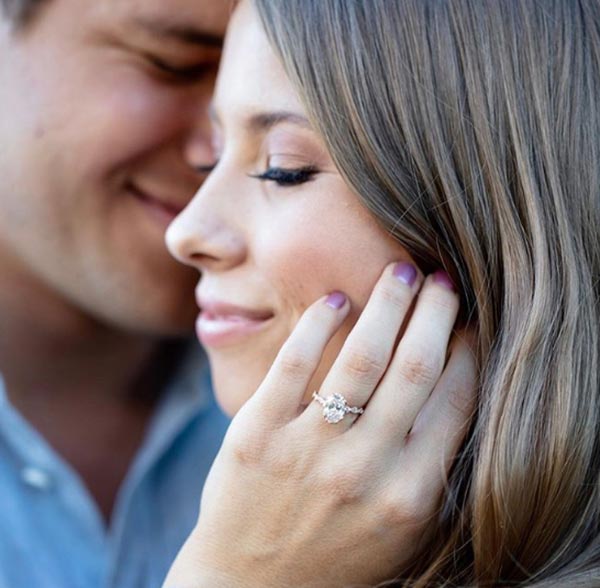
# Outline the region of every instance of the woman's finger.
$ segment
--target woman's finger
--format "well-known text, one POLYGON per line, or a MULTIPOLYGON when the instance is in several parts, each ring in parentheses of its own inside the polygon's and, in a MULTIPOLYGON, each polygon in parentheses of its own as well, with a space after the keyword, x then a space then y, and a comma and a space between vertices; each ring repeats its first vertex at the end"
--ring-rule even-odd
MULTIPOLYGON (((422 276, 413 264, 405 262, 388 265, 375 287, 368 302, 351 332, 319 391, 322 398, 326 398, 335 393, 342 394, 350 406, 363 407, 368 401, 390 362, 399 332, 422 281, 422 276)), ((332 427, 317 413, 322 413, 322 407, 316 402, 308 406, 303 417, 315 423, 320 419, 325 429, 333 434, 339 434, 351 426, 353 419, 346 417, 332 427)))
POLYGON ((418 414, 430 395, 442 373, 446 359, 448 342, 458 313, 459 299, 450 279, 444 272, 437 272, 427 278, 419 294, 416 306, 388 369, 370 402, 367 410, 356 425, 360 429, 369 428, 383 438, 395 437, 400 439, 404 438, 412 427, 418 414))
POLYGON ((430 478, 431 484, 441 483, 449 470, 452 463, 468 429, 476 406, 476 395, 478 379, 476 357, 473 350, 474 338, 471 332, 463 331, 453 337, 449 361, 432 394, 417 417, 409 436, 409 441, 406 448, 408 452, 418 456, 419 462, 424 464, 431 474, 430 478))
POLYGON ((249 402, 258 405, 264 416, 271 417, 279 421, 283 418, 290 419, 296 416, 310 380, 321 360, 325 347, 342 323, 349 311, 350 306, 346 296, 340 292, 335 292, 315 302, 305 311, 291 334, 280 350, 264 381, 249 402))

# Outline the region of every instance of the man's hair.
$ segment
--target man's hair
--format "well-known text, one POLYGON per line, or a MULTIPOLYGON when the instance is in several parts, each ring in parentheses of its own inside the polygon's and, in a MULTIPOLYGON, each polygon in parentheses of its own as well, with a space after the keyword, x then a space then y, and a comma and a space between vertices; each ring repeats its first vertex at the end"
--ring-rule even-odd
POLYGON ((2 15, 12 21, 17 25, 22 25, 31 17, 37 7, 46 0, 0 0, 0 11, 2 15))

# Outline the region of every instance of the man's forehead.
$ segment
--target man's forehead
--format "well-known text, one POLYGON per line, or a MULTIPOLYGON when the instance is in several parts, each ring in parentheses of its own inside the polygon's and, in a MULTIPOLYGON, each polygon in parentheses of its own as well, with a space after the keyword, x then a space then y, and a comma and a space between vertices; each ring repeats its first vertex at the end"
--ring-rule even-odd
POLYGON ((220 44, 233 8, 233 2, 229 0, 170 0, 166 2, 162 0, 104 0, 95 7, 111 15, 112 19, 117 19, 120 26, 124 26, 145 29, 154 34, 174 37, 187 42, 193 43, 220 44))

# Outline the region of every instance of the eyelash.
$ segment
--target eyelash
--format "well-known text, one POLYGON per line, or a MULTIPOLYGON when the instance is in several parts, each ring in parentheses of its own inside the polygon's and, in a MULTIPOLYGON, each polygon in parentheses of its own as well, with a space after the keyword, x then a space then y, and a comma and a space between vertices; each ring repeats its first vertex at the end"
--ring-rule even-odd
POLYGON ((170 65, 159 58, 153 56, 149 56, 148 59, 153 67, 162 74, 170 77, 179 81, 186 82, 196 81, 205 73, 207 69, 205 65, 198 65, 187 67, 176 67, 170 65))
MULTIPOLYGON (((300 185, 308 182, 312 180, 319 170, 313 166, 307 166, 302 168, 292 169, 288 169, 275 167, 271 167, 259 174, 249 174, 249 177, 263 181, 269 181, 274 183, 281 187, 290 187, 300 185)), ((196 171, 201 174, 208 174, 212 172, 216 166, 216 162, 215 164, 204 166, 196 166, 196 171)))
POLYGON ((281 187, 289 187, 299 185, 311 181, 318 172, 318 169, 313 166, 307 166, 302 168, 292 169, 270 167, 261 174, 252 174, 249 176, 262 181, 271 181, 281 187))

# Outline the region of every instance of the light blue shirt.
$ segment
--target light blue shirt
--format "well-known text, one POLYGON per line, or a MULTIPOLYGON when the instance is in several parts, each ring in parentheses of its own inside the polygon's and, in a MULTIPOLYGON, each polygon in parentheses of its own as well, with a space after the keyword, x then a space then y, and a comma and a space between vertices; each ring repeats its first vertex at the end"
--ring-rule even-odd
POLYGON ((221 443, 228 421, 213 400, 206 358, 196 345, 164 394, 141 447, 120 490, 108 530, 95 503, 78 475, 21 416, 11 405, 0 379, 0 588, 159 588, 180 547, 196 522, 203 483, 221 443))

